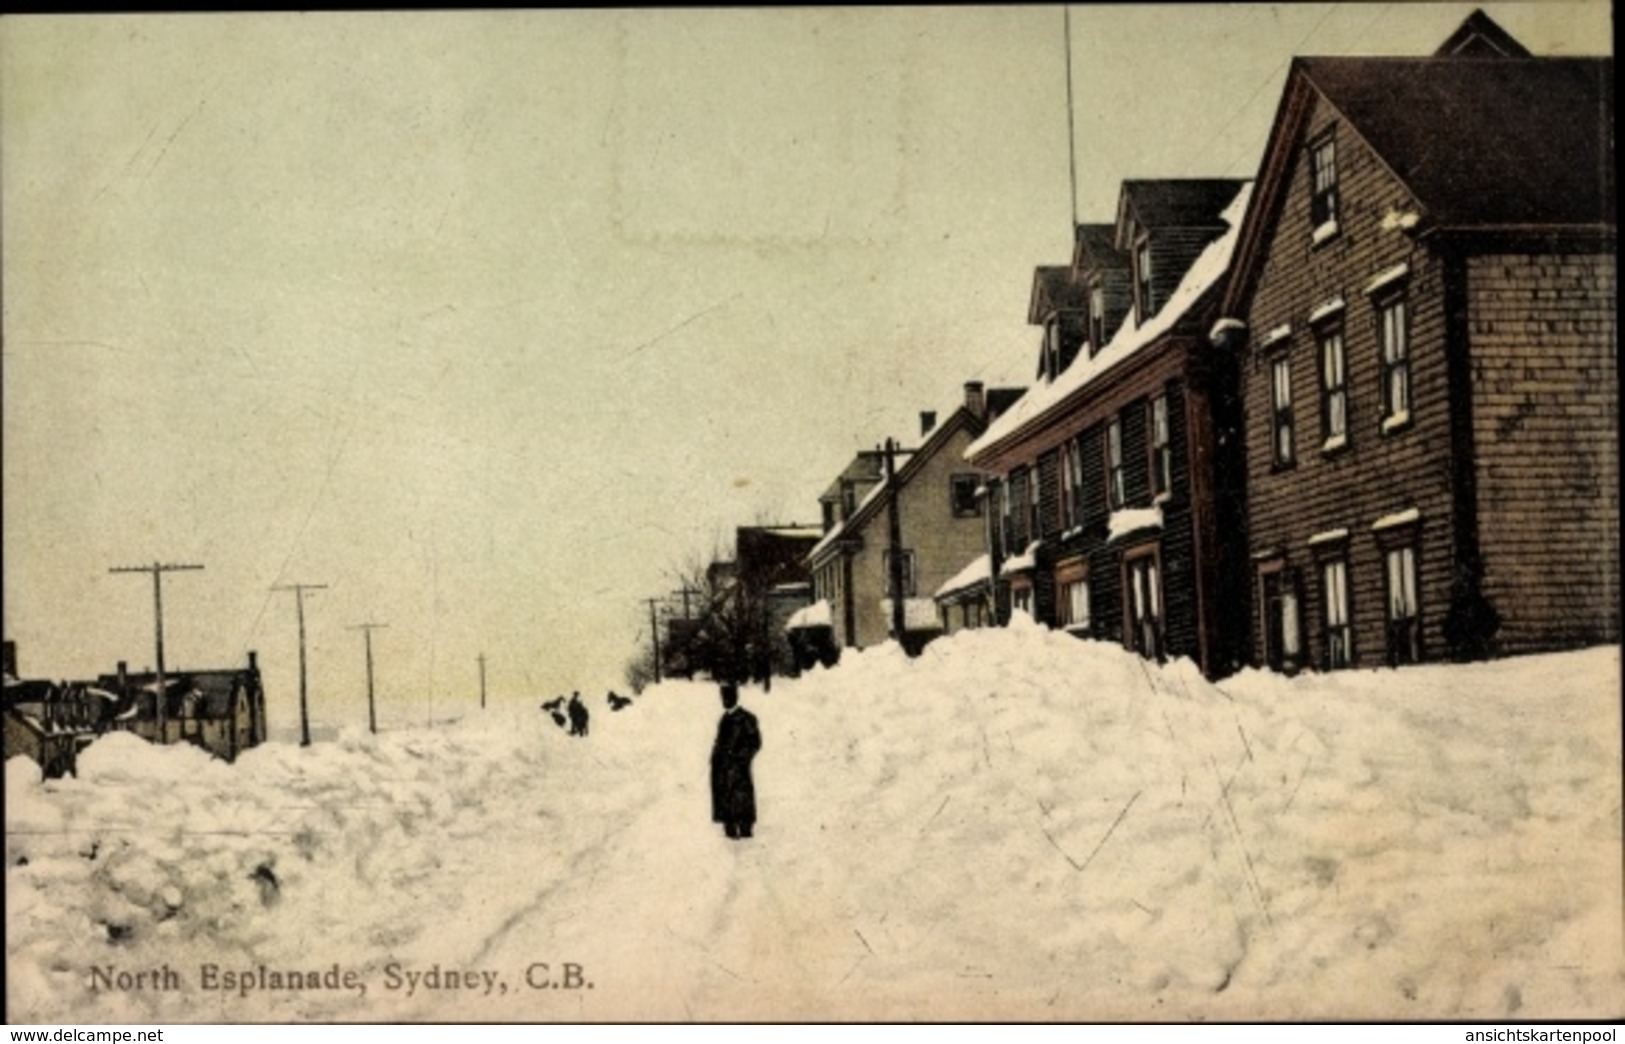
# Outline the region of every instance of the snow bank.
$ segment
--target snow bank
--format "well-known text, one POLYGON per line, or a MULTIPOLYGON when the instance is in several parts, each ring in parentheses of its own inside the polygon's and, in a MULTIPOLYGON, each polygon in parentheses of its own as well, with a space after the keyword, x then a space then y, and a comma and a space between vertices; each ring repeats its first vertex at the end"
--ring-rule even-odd
POLYGON ((1107 645, 1056 634, 1023 618, 1005 630, 959 631, 910 660, 892 643, 845 655, 840 666, 744 693, 765 735, 756 770, 761 818, 754 841, 730 843, 710 821, 706 763, 720 708, 714 685, 678 681, 652 687, 623 714, 594 713, 589 738, 571 739, 540 712, 483 715, 449 728, 342 737, 308 749, 274 744, 247 753, 236 767, 201 767, 184 748, 104 748, 84 778, 42 783, 28 761, 7 762, 8 989, 13 1021, 892 1019, 1502 1019, 1614 1017, 1623 1003, 1618 648, 1475 665, 1285 677, 1254 671, 1214 686, 1185 661, 1159 667, 1107 645), (198 989, 198 965, 353 968, 368 990, 229 993, 198 989), (182 991, 89 991, 91 967, 167 964, 188 978, 182 991), (504 989, 416 992, 389 988, 391 965, 423 970, 490 971, 504 989), (531 990, 527 970, 580 963, 593 989, 531 990))

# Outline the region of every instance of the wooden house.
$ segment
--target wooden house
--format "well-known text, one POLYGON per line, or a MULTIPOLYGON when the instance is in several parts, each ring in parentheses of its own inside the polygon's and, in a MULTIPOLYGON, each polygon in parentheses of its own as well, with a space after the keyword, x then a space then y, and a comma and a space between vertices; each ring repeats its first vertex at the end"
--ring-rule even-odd
POLYGON ((1152 657, 1189 656, 1210 673, 1223 673, 1238 657, 1217 592, 1230 570, 1219 536, 1239 526, 1239 504, 1221 493, 1219 420, 1234 412, 1233 377, 1205 341, 1248 196, 1248 183, 1228 178, 1125 182, 1115 224, 1077 226, 1073 261, 1062 282, 1053 269, 1037 269, 1029 321, 1045 328, 1039 383, 970 446, 967 460, 994 476, 989 485, 999 515, 987 566, 994 589, 1007 585, 1012 609, 1083 636, 1114 640, 1152 657))
POLYGON ((1489 19, 1477 12, 1434 55, 1420 58, 1296 58, 1291 65, 1238 245, 1214 340, 1239 360, 1245 415, 1252 660, 1283 669, 1362 666, 1551 649, 1620 638, 1615 232, 1611 58, 1535 58, 1489 19))

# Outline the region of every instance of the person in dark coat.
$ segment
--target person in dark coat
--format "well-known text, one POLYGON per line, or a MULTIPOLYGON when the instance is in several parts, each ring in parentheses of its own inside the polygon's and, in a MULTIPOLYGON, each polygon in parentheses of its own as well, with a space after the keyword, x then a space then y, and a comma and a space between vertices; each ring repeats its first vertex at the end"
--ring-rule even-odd
POLYGON ((586 736, 588 734, 589 714, 587 707, 581 702, 578 691, 572 695, 567 708, 571 725, 570 735, 586 736))
POLYGON ((724 707, 712 753, 710 770, 713 821, 723 823, 727 837, 734 839, 750 838, 757 815, 754 789, 751 773, 751 761, 761 748, 761 737, 756 717, 739 705, 737 687, 729 682, 721 685, 721 698, 724 707))

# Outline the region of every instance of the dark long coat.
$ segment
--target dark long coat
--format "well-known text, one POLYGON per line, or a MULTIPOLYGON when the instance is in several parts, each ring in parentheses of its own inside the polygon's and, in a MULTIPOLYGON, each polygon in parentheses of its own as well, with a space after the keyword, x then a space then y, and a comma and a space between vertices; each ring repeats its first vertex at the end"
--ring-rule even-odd
POLYGON ((713 821, 751 826, 756 820, 756 803, 750 768, 752 760, 761 747, 761 737, 756 717, 740 706, 723 713, 712 753, 710 770, 713 821))

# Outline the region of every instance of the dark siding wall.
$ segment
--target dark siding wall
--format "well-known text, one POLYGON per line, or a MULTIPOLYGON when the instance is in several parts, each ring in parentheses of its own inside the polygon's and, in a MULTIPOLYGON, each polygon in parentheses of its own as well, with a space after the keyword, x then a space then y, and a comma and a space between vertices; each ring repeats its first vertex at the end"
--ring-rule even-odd
POLYGON ((1053 625, 1057 622, 1053 573, 1049 567, 1053 562, 1060 533, 1059 524, 1059 454, 1057 450, 1050 450, 1039 457, 1037 473, 1039 484, 1039 537, 1045 542, 1040 554, 1040 567, 1034 576, 1034 618, 1043 623, 1053 625))
POLYGON ((1181 382, 1170 382, 1166 387, 1171 445, 1171 490, 1162 508, 1164 519, 1162 553, 1165 600, 1165 629, 1168 654, 1198 659, 1200 652, 1198 633, 1199 623, 1193 523, 1187 425, 1185 415, 1184 388, 1181 382))
MULTIPOLYGON (((1378 518, 1406 508, 1419 509, 1422 519, 1418 566, 1425 655, 1436 656, 1445 649, 1441 632, 1454 565, 1451 520, 1451 447, 1441 263, 1407 236, 1393 216, 1416 209, 1407 192, 1345 126, 1337 134, 1341 205, 1341 233, 1319 246, 1312 245, 1305 153, 1300 146, 1247 318, 1253 339, 1283 324, 1291 324, 1290 342, 1244 359, 1241 375, 1245 403, 1250 543, 1253 552, 1279 548, 1304 577, 1305 648, 1315 654, 1323 641, 1317 573, 1305 542, 1311 535, 1343 527, 1350 530, 1349 562, 1356 663, 1373 666, 1383 661, 1384 609, 1382 558, 1370 526, 1378 518), (1364 287, 1373 276, 1401 262, 1407 262, 1413 423, 1407 429, 1382 433, 1381 360, 1375 308, 1364 287), (1319 418, 1319 365, 1307 314, 1320 303, 1339 296, 1347 303, 1343 315, 1349 399, 1349 446, 1339 454, 1322 454, 1319 418), (1279 473, 1272 468, 1270 360, 1283 350, 1291 355, 1297 432, 1297 465, 1279 473)), ((1310 140, 1319 134, 1335 114, 1318 100, 1308 126, 1310 140)), ((1258 611, 1253 611, 1254 659, 1264 648, 1258 611)))
POLYGON ((1468 265, 1469 339, 1471 353, 1480 545, 1485 565, 1484 592, 1502 619, 1495 647, 1508 653, 1619 639, 1619 535, 1616 263, 1613 255, 1498 255, 1473 258, 1468 265))
POLYGON ((1108 505, 1106 487, 1106 459, 1104 426, 1097 424, 1085 430, 1082 435, 1082 465, 1084 492, 1082 523, 1085 531, 1104 534, 1108 519, 1108 505))
POLYGON ((1223 229, 1206 230, 1196 229, 1153 229, 1151 235, 1153 306, 1159 312, 1175 291, 1186 272, 1205 246, 1222 234, 1223 229))
POLYGON ((1108 343, 1132 309, 1132 275, 1126 267, 1104 271, 1102 278, 1102 288, 1105 299, 1106 311, 1106 338, 1108 343))
POLYGON ((1125 475, 1126 507, 1148 506, 1151 494, 1147 453, 1149 437, 1146 399, 1140 398, 1126 404, 1119 414, 1122 422, 1122 450, 1125 475))
POLYGON ((1099 639, 1120 642, 1124 641, 1121 559, 1116 549, 1097 544, 1089 556, 1089 573, 1093 636, 1099 639))

